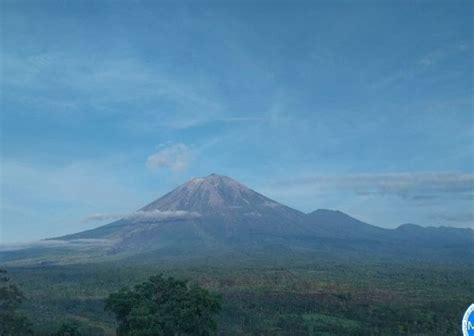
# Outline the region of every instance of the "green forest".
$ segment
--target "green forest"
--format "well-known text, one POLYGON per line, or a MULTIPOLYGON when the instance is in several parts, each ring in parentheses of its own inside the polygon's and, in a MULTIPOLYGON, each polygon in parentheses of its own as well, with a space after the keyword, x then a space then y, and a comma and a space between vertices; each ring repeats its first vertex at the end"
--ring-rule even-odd
MULTIPOLYGON (((181 314, 179 319, 168 323, 190 324, 176 335, 406 335, 460 335, 460 324, 464 310, 473 300, 474 286, 471 269, 465 267, 420 263, 383 263, 371 262, 354 264, 341 262, 319 262, 302 265, 289 266, 252 265, 233 267, 214 265, 166 264, 135 266, 110 263, 75 265, 7 268, 9 281, 1 283, 4 289, 7 284, 16 286, 21 293, 14 305, 19 325, 28 325, 33 335, 117 335, 149 335, 172 335, 168 330, 152 333, 131 333, 123 319, 123 302, 133 302, 138 297, 149 297, 151 280, 159 284, 170 278, 175 279, 167 295, 207 313, 208 328, 199 333, 193 327, 193 315, 184 308, 173 308, 181 314), (122 311, 122 320, 117 318, 117 311, 122 311), (198 291, 192 295, 186 291, 198 291)), ((126 309, 138 311, 135 317, 149 314, 164 317, 169 310, 154 310, 145 304, 138 308, 130 306, 126 309)))

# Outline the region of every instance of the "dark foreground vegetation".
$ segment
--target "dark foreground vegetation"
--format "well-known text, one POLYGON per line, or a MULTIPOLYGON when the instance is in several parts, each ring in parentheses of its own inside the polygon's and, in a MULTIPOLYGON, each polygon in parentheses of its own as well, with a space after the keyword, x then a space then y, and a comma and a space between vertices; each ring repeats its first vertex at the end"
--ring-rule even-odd
POLYGON ((106 300, 105 310, 113 312, 118 322, 117 334, 122 335, 138 336, 155 335, 186 335, 207 336, 214 333, 217 329, 217 324, 214 317, 221 310, 220 297, 212 294, 196 285, 190 286, 185 282, 171 278, 165 278, 160 275, 151 277, 146 281, 132 288, 124 288, 117 292, 110 295, 106 300))
MULTIPOLYGON (((474 287, 471 270, 467 267, 428 264, 366 263, 319 263, 282 267, 264 265, 233 268, 207 265, 155 266, 129 266, 110 264, 91 264, 87 265, 8 268, 10 280, 20 288, 25 298, 10 288, 10 307, 16 311, 17 321, 22 328, 33 330, 34 335, 115 335, 117 329, 125 336, 131 327, 155 325, 155 333, 142 331, 132 335, 171 335, 169 329, 179 330, 179 335, 208 335, 215 329, 214 317, 222 304, 222 309, 217 318, 216 334, 221 335, 460 335, 460 324, 464 309, 473 301, 474 287), (172 316, 162 313, 160 322, 153 325, 153 315, 160 310, 146 300, 158 287, 175 301, 172 316), (199 307, 205 320, 196 320, 190 307, 199 307), (167 276, 190 281, 167 280, 167 276), (149 277, 161 273, 166 277, 149 277), (195 328, 196 323, 201 326, 201 330, 195 328), (23 317, 29 318, 30 326, 23 317), (220 297, 210 293, 219 293, 220 297)), ((0 318, 5 318, 2 300, 2 314, 0 318)))

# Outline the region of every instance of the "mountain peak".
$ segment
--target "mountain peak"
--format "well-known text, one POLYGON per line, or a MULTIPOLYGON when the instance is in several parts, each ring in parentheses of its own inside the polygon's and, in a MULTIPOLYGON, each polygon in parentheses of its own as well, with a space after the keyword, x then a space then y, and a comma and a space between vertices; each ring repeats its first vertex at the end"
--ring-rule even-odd
POLYGON ((215 181, 219 180, 224 181, 235 181, 235 180, 227 176, 221 175, 214 173, 204 177, 196 177, 187 182, 190 182, 194 180, 198 180, 202 181, 204 180, 211 181, 215 181))
POLYGON ((164 211, 175 211, 180 210, 198 212, 202 214, 222 214, 231 212, 252 213, 258 212, 264 208, 284 207, 284 206, 256 192, 235 180, 227 176, 219 175, 214 173, 205 177, 196 177, 183 184, 172 191, 141 209, 143 211, 151 211, 155 210, 164 211))
POLYGON ((190 191, 197 191, 193 189, 198 187, 206 189, 221 188, 229 188, 235 190, 245 190, 243 189, 251 190, 235 180, 227 176, 219 175, 214 173, 204 177, 196 177, 190 180, 178 188, 185 189, 190 189, 190 191))

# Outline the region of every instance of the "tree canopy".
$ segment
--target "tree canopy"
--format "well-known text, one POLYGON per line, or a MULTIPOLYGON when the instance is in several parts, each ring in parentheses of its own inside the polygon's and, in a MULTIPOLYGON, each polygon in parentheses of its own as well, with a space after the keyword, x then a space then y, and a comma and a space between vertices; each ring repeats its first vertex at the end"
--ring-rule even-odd
POLYGON ((5 270, 0 270, 0 335, 4 336, 17 335, 27 335, 31 334, 30 324, 25 317, 17 312, 17 309, 24 299, 24 295, 18 288, 16 285, 10 283, 5 270))
POLYGON ((80 326, 78 322, 73 320, 68 320, 63 322, 60 326, 58 331, 53 335, 55 336, 81 336, 80 330, 80 326))
POLYGON ((117 334, 121 336, 143 336, 147 335, 162 336, 183 336, 188 335, 205 336, 214 334, 217 328, 215 318, 221 308, 221 297, 195 285, 190 285, 186 282, 172 278, 165 278, 161 275, 151 277, 146 281, 132 288, 124 288, 117 292, 110 295, 106 300, 106 305, 105 309, 114 313, 118 322, 117 334))

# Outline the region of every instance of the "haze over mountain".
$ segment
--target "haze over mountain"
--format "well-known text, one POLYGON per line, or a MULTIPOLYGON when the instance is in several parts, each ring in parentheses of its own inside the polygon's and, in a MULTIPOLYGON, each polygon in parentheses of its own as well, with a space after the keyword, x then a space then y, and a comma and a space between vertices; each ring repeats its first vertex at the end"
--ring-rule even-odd
MULTIPOLYGON (((99 246, 87 245, 89 252, 80 251, 81 256, 86 256, 90 262, 96 257, 105 258, 128 258, 132 256, 147 255, 146 259, 156 259, 173 256, 213 256, 244 252, 249 256, 280 254, 285 255, 297 253, 308 255, 350 258, 363 255, 374 257, 425 258, 442 260, 470 256, 474 235, 472 229, 436 228, 424 228, 411 224, 403 225, 393 231, 365 223, 339 211, 320 209, 307 214, 286 206, 264 196, 229 177, 212 174, 206 177, 195 178, 180 186, 149 204, 115 222, 90 230, 48 240, 50 242, 63 242, 52 247, 64 249, 82 242, 97 242, 99 246)), ((0 256, 9 262, 25 259, 31 261, 50 261, 37 250, 34 255, 3 252, 0 256)))

